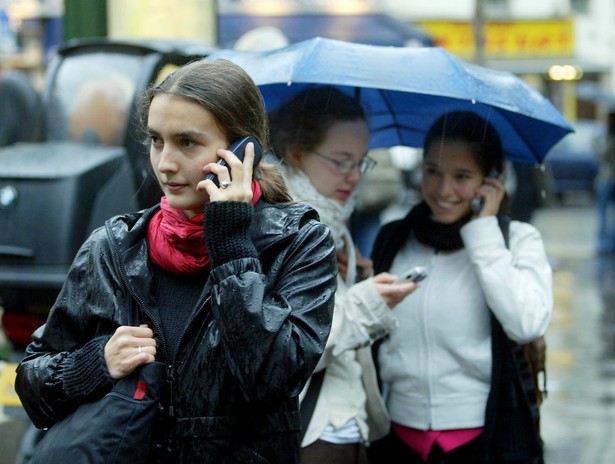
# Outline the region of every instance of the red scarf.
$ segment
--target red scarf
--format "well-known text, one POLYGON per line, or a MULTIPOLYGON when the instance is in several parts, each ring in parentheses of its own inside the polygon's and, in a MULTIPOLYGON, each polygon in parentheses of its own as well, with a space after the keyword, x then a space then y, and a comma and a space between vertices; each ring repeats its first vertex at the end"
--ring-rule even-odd
MULTIPOLYGON (((147 236, 149 247, 149 255, 153 262, 168 271, 177 274, 191 274, 206 270, 209 266, 209 257, 208 250, 205 244, 203 227, 204 213, 188 218, 183 211, 169 206, 166 197, 161 197, 161 208, 152 218, 149 222, 147 236)), ((251 203, 255 205, 262 195, 260 184, 254 179, 252 183, 253 197, 251 203)))

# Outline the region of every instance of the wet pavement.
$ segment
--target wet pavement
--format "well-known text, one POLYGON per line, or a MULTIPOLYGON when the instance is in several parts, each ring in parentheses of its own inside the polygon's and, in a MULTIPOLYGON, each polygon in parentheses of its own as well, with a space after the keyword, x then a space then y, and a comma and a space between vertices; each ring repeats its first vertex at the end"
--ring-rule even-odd
POLYGON ((547 370, 549 395, 542 407, 542 431, 546 451, 545 464, 610 464, 615 462, 615 293, 615 255, 600 256, 595 253, 596 217, 589 199, 585 205, 569 206, 540 210, 532 221, 542 233, 554 270, 554 315, 547 334, 547 370))
MULTIPOLYGON (((542 433, 546 449, 545 464, 615 464, 615 288, 615 255, 599 256, 595 254, 596 216, 590 199, 583 198, 565 205, 539 210, 532 222, 542 232, 546 248, 554 269, 554 315, 546 337, 548 345, 547 368, 549 394, 542 407, 542 433)), ((0 464, 14 464, 13 452, 16 448, 16 441, 22 429, 19 422, 3 422, 0 410, 0 464)))

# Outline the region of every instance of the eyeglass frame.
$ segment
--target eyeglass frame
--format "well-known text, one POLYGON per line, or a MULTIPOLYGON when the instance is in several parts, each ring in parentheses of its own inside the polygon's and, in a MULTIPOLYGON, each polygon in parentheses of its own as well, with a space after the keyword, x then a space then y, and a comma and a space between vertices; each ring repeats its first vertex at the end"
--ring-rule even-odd
POLYGON ((366 155, 358 162, 349 159, 339 160, 325 155, 316 150, 309 150, 314 154, 334 164, 338 172, 344 175, 348 175, 357 167, 359 167, 359 171, 362 176, 369 172, 379 163, 368 155, 366 155))

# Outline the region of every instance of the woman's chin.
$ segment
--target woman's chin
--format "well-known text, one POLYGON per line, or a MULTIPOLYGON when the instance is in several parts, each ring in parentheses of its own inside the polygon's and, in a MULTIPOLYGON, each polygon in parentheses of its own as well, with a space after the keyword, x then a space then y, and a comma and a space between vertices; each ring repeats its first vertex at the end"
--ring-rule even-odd
POLYGON ((446 224, 451 224, 456 222, 463 218, 466 214, 465 210, 456 209, 452 210, 444 210, 439 209, 432 212, 436 220, 441 223, 446 224))

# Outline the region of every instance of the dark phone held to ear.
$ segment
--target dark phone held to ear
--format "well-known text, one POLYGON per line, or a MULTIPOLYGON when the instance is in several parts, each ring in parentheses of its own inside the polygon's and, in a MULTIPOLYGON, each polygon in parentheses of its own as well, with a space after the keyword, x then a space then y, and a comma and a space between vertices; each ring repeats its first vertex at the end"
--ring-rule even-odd
MULTIPOLYGON (((243 162, 245 155, 245 148, 250 141, 254 146, 254 164, 258 163, 262 155, 262 148, 254 136, 247 136, 238 140, 229 146, 228 150, 234 153, 241 162, 243 162)), ((204 180, 212 180, 218 187, 219 185, 218 176, 214 173, 209 173, 204 178, 204 180)), ((223 166, 227 166, 226 160, 221 158, 217 162, 218 165, 223 166)))
MULTIPOLYGON (((482 197, 477 197, 472 200, 471 205, 472 210, 474 215, 478 215, 481 211, 484 205, 484 197, 480 196, 482 197)), ((493 169, 486 178, 498 178, 500 174, 499 170, 493 169)))

